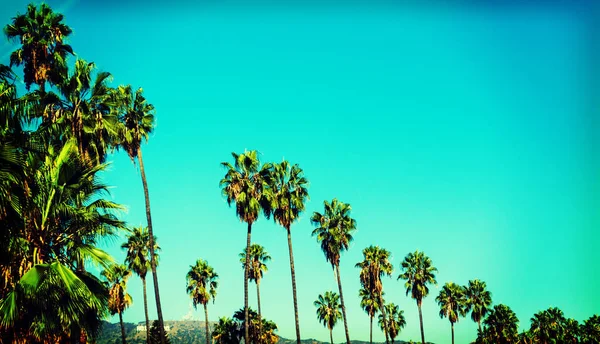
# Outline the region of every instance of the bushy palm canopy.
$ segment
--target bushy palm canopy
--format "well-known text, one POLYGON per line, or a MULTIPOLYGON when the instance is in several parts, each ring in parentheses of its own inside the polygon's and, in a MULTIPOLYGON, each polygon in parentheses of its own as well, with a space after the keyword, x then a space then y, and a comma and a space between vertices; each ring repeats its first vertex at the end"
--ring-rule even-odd
MULTIPOLYGON (((120 246, 127 251, 125 262, 130 270, 143 279, 145 278, 150 267, 150 255, 149 248, 150 242, 148 228, 139 226, 134 228, 132 232, 127 237, 127 241, 120 246)), ((160 250, 155 237, 154 240, 154 248, 155 252, 160 250)), ((158 254, 155 253, 155 260, 158 261, 158 254)))
POLYGON ((134 92, 129 84, 128 86, 119 86, 114 93, 115 101, 120 105, 119 114, 119 120, 123 125, 120 129, 120 147, 122 147, 133 161, 137 158, 143 140, 147 140, 154 128, 154 116, 155 110, 153 105, 147 102, 143 94, 143 89, 139 88, 134 92))
POLYGON ((212 337, 217 344, 240 344, 239 329, 239 325, 233 319, 226 317, 221 317, 218 322, 215 326, 212 333, 212 337))
MULTIPOLYGON (((363 309, 370 317, 374 317, 380 309, 380 296, 375 294, 369 290, 363 287, 359 291, 359 296, 361 299, 360 305, 363 309)), ((384 294, 382 291, 382 296, 384 294)))
POLYGON ((220 182, 220 186, 228 204, 236 203, 236 213, 241 221, 251 224, 255 222, 263 209, 266 216, 270 216, 270 204, 267 199, 264 191, 268 186, 271 165, 267 164, 261 167, 257 151, 253 150, 241 154, 231 153, 234 160, 233 165, 228 162, 223 162, 222 166, 226 168, 227 172, 220 182))
POLYGON ((549 341, 552 339, 562 338, 566 323, 566 319, 562 311, 557 308, 549 308, 549 309, 536 313, 531 319, 531 324, 530 331, 538 342, 544 343, 549 341))
POLYGON ((585 344, 600 343, 600 315, 595 315, 584 321, 584 322, 580 329, 581 333, 581 342, 585 344))
POLYGON ((327 329, 332 330, 340 319, 342 318, 341 307, 339 300, 339 296, 336 292, 328 291, 323 295, 319 295, 317 300, 313 303, 317 308, 316 312, 318 319, 327 329))
POLYGON ((404 311, 400 310, 398 306, 392 303, 390 303, 385 305, 386 311, 386 319, 384 320, 383 314, 380 314, 378 318, 378 323, 383 332, 387 322, 387 330, 390 337, 392 341, 397 337, 403 327, 404 328, 406 325, 406 321, 404 315, 404 311))
POLYGON ((187 275, 187 286, 186 290, 192 299, 193 304, 195 308, 199 304, 206 305, 210 300, 214 300, 216 296, 216 290, 218 286, 218 275, 210 265, 204 260, 198 259, 195 265, 190 266, 190 270, 187 275))
POLYGON ((480 322, 486 316, 490 309, 492 302, 491 298, 491 294, 486 288, 486 283, 477 279, 473 280, 470 280, 467 285, 465 290, 466 302, 466 313, 471 312, 471 319, 475 322, 480 322))
POLYGON ((515 314, 507 305, 500 304, 493 307, 484 321, 484 328, 477 342, 505 344, 508 343, 513 343, 516 341, 518 334, 517 330, 519 321, 515 314))
POLYGON ((369 246, 363 250, 364 261, 356 264, 356 267, 360 268, 360 281, 362 286, 367 289, 370 290, 377 295, 381 294, 383 287, 381 279, 384 275, 391 276, 393 270, 393 266, 390 261, 391 253, 385 249, 381 248, 378 246, 369 246))
POLYGON ((312 233, 321 244, 321 248, 325 255, 327 261, 333 266, 339 265, 341 253, 349 248, 349 244, 353 239, 352 233, 356 230, 356 221, 351 216, 351 206, 335 199, 330 202, 324 200, 324 213, 314 212, 311 218, 311 222, 317 227, 312 233))
POLYGON ((440 307, 440 311, 439 314, 441 318, 447 317, 452 324, 458 322, 460 316, 466 316, 466 310, 465 306, 466 302, 464 288, 452 282, 449 282, 444 285, 440 291, 439 295, 436 297, 436 301, 440 307))
POLYGON ((102 275, 106 280, 109 286, 109 298, 108 307, 111 315, 119 314, 121 313, 132 304, 132 298, 127 292, 127 282, 132 273, 125 265, 119 264, 115 264, 101 272, 102 275))
POLYGON ((406 256, 401 264, 401 268, 403 272, 398 278, 405 280, 406 295, 410 294, 412 298, 416 300, 419 305, 421 304, 423 298, 429 294, 428 284, 436 284, 435 273, 437 270, 432 264, 431 259, 422 252, 417 250, 413 253, 410 253, 406 256))
MULTIPOLYGON (((248 276, 249 280, 254 282, 259 283, 262 278, 264 273, 268 270, 266 263, 271 260, 271 256, 267 252, 262 245, 256 244, 252 244, 250 247, 250 267, 248 276)), ((240 260, 244 269, 246 265, 246 250, 245 250, 239 254, 240 260)))
POLYGON ((10 55, 10 65, 24 65, 24 80, 26 88, 30 89, 31 84, 35 83, 43 89, 45 81, 54 82, 59 78, 59 74, 67 67, 65 61, 67 54, 73 54, 72 48, 63 42, 72 32, 71 28, 63 22, 63 15, 55 12, 46 4, 42 4, 38 7, 30 3, 25 14, 19 14, 13 18, 11 23, 4 27, 4 32, 8 39, 18 39, 21 46, 10 55))
POLYGON ((308 180, 303 176, 303 171, 298 164, 291 165, 290 163, 284 160, 284 162, 272 164, 272 170, 268 180, 269 187, 266 194, 273 217, 275 221, 285 228, 289 228, 292 223, 296 221, 305 209, 305 203, 308 199, 308 180))

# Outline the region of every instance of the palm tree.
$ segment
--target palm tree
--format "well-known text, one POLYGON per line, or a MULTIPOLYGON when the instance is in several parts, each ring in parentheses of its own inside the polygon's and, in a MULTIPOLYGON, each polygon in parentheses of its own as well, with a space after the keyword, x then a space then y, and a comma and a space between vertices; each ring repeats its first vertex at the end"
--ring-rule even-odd
POLYGON ((476 279, 468 281, 468 285, 465 289, 466 303, 466 313, 471 312, 471 317, 473 321, 478 323, 479 330, 481 333, 481 321, 486 316, 490 309, 492 303, 491 294, 486 288, 486 283, 476 279))
MULTIPOLYGON (((373 319, 377 312, 379 312, 381 299, 380 297, 364 287, 359 290, 359 296, 361 299, 361 306, 369 316, 370 320, 370 343, 372 343, 373 325, 373 319)), ((381 296, 383 296, 383 291, 381 296)))
MULTIPOLYGON (((391 276, 393 269, 393 265, 389 262, 390 252, 377 246, 369 246, 363 250, 364 261, 356 264, 356 267, 361 268, 360 277, 361 285, 371 293, 379 298, 379 304, 384 306, 383 297, 383 287, 381 279, 383 275, 391 276)), ((386 318, 386 307, 380 307, 383 324, 383 329, 386 339, 386 343, 389 343, 387 327, 385 326, 386 318)))
POLYGON ((579 343, 579 338, 581 334, 581 328, 577 320, 570 318, 565 320, 563 328, 563 341, 566 343, 579 343))
POLYGON ((297 343, 300 344, 300 327, 299 322, 294 263, 291 234, 291 224, 298 220, 300 215, 305 209, 305 202, 309 198, 307 189, 308 183, 307 179, 303 176, 303 170, 296 164, 292 165, 288 162, 284 160, 279 164, 273 164, 272 172, 268 182, 270 187, 266 195, 269 200, 272 213, 274 220, 286 229, 287 235, 291 275, 297 343))
POLYGON ((530 331, 534 336, 537 342, 545 344, 557 338, 562 338, 566 321, 563 312, 557 308, 549 308, 549 309, 535 314, 531 319, 531 326, 530 331))
POLYGON ((210 335, 208 321, 208 314, 207 305, 210 300, 214 300, 216 296, 216 289, 218 285, 218 275, 210 265, 204 260, 198 259, 194 266, 190 266, 190 270, 187 275, 187 292, 191 297, 195 308, 199 304, 203 305, 205 313, 205 322, 206 338, 207 344, 210 344, 210 335))
POLYGON ((330 333, 330 338, 331 344, 333 344, 333 340, 332 331, 335 326, 342 316, 340 310, 341 310, 341 306, 339 302, 339 297, 336 293, 331 291, 327 291, 324 296, 320 294, 314 304, 317 308, 316 312, 319 322, 323 323, 324 326, 329 329, 330 333))
MULTIPOLYGON (((259 329, 259 333, 262 333, 262 318, 261 314, 260 291, 260 282, 263 277, 263 273, 267 271, 267 267, 266 262, 270 261, 271 258, 266 251, 263 246, 256 244, 252 244, 250 248, 250 261, 249 280, 256 283, 257 292, 257 296, 259 329)), ((246 265, 246 254, 245 250, 239 254, 240 260, 244 269, 246 265)))
MULTIPOLYGON (((155 256, 154 247, 154 236, 151 213, 149 193, 143 160, 141 145, 143 140, 148 140, 149 134, 153 131, 154 123, 154 106, 147 102, 143 95, 143 91, 140 87, 134 94, 130 86, 119 86, 115 94, 120 104, 121 108, 120 122, 122 122, 120 147, 124 149, 135 164, 136 157, 139 163, 141 177, 144 191, 148 232, 150 241, 149 245, 151 258, 155 256)), ((164 324, 160 299, 158 276, 156 269, 156 259, 150 259, 153 279, 155 297, 161 340, 165 339, 164 324)))
POLYGON ((314 212, 311 221, 317 228, 312 233, 313 236, 317 236, 317 241, 321 243, 321 247, 326 259, 331 265, 337 278, 345 330, 347 344, 350 344, 350 341, 342 289, 339 267, 341 253, 349 248, 349 244, 353 239, 352 234, 356 229, 356 221, 350 217, 351 208, 349 204, 346 204, 335 199, 330 203, 324 200, 324 214, 314 212))
MULTIPOLYGON (((269 204, 263 191, 268 187, 267 183, 270 173, 270 165, 266 165, 261 167, 257 151, 247 151, 241 154, 232 153, 234 161, 234 166, 227 162, 223 162, 222 166, 228 170, 220 182, 220 186, 229 206, 234 202, 236 206, 236 214, 242 222, 247 224, 246 256, 250 256, 251 236, 252 224, 257 220, 262 209, 266 216, 269 216, 270 210, 269 204)), ((246 343, 249 343, 248 293, 248 282, 250 266, 249 259, 246 263, 244 278, 244 311, 245 315, 244 328, 244 338, 246 343)))
POLYGON ((122 314, 126 308, 130 306, 132 302, 131 296, 126 291, 126 283, 132 273, 123 265, 116 264, 107 269, 102 271, 102 276, 104 276, 109 286, 109 301, 108 305, 111 315, 118 314, 121 328, 122 344, 126 344, 126 337, 122 314))
POLYGON ((459 321, 459 316, 466 316, 465 305, 466 301, 465 297, 464 288, 452 282, 449 282, 444 285, 436 299, 436 301, 440 307, 440 317, 442 318, 447 317, 451 324, 452 344, 454 344, 454 324, 459 321))
POLYGON ((238 325, 233 319, 225 317, 221 317, 215 327, 212 333, 212 337, 216 342, 218 344, 239 344, 240 342, 238 334, 238 325))
POLYGON ((387 320, 383 315, 383 313, 379 315, 379 325, 382 329, 386 328, 388 332, 392 344, 402 328, 406 327, 406 322, 402 310, 400 310, 398 306, 392 303, 385 305, 387 316, 387 320))
MULTIPOLYGON (((146 278, 147 272, 150 267, 149 244, 150 243, 149 234, 147 228, 141 227, 135 227, 130 235, 127 236, 127 242, 122 244, 120 247, 127 250, 127 255, 125 261, 127 264, 128 268, 142 279, 143 290, 144 312, 145 312, 146 328, 147 333, 150 330, 150 325, 148 313, 146 278)), ((155 252, 160 250, 154 237, 155 252)), ((147 341, 150 344, 150 336, 147 334, 147 341)), ((158 259, 158 255, 155 255, 154 259, 158 259)))
POLYGON ((581 333, 581 340, 582 344, 600 343, 600 315, 595 315, 584 321, 584 322, 580 329, 581 333))
POLYGON ((422 301, 429 293, 428 284, 436 284, 435 273, 437 269, 433 267, 431 259, 424 254, 424 253, 417 250, 413 253, 409 253, 401 264, 401 268, 403 273, 399 275, 398 279, 406 280, 405 285, 407 296, 410 292, 412 298, 415 299, 418 307, 422 344, 425 344, 424 334, 422 313, 421 309, 422 301))
POLYGON ((479 335, 478 342, 482 340, 492 343, 503 344, 513 343, 517 340, 518 336, 517 330, 519 321, 515 314, 507 305, 500 304, 493 307, 484 321, 484 329, 479 335))
POLYGON ((54 76, 63 72, 66 67, 65 61, 67 53, 73 54, 72 48, 62 42, 72 33, 71 28, 63 23, 63 15, 54 11, 46 4, 41 4, 39 9, 33 4, 29 4, 25 14, 20 14, 13 18, 12 23, 5 26, 4 32, 8 39, 19 39, 21 46, 10 55, 11 65, 24 65, 24 81, 28 92, 32 83, 38 84, 41 93, 45 93, 45 81, 55 82, 54 76))

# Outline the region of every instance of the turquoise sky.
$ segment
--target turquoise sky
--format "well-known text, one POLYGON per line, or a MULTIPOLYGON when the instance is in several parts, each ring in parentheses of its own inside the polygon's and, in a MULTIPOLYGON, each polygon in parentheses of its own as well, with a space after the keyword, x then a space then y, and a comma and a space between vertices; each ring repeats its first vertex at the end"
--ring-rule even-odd
MULTIPOLYGON (((221 276, 216 302, 208 308, 211 321, 243 307, 243 274, 237 255, 244 248, 246 226, 239 222, 220 194, 218 182, 225 172, 218 163, 230 160, 230 152, 256 148, 264 161, 288 160, 301 165, 310 181, 308 211, 292 229, 296 263, 301 337, 328 340, 328 331, 317 322, 313 302, 319 293, 337 289, 333 274, 311 232, 310 213, 322 210, 322 202, 335 197, 352 205, 358 228, 354 243, 340 261, 351 339, 368 340, 368 316, 359 308, 357 262, 362 259, 362 248, 375 243, 393 252, 394 277, 383 282, 388 299, 403 308, 408 323, 398 339, 419 339, 417 307, 396 279, 401 261, 409 251, 424 250, 439 270, 438 285, 451 281, 462 284, 475 277, 487 282, 495 302, 509 305, 521 320, 520 329, 529 328, 529 318, 536 312, 555 305, 580 322, 600 310, 599 228, 600 218, 599 104, 597 27, 591 27, 595 9, 582 1, 569 5, 474 5, 467 1, 462 6, 444 7, 434 2, 419 6, 363 5, 243 5, 233 2, 170 2, 160 4, 108 1, 49 1, 75 30, 70 41, 79 57, 96 62, 100 69, 114 73, 114 84, 141 86, 157 110, 157 129, 144 149, 156 233, 162 248, 159 274, 165 319, 176 320, 187 315, 191 302, 185 291, 185 274, 197 258, 207 259, 221 276)), ((281 336, 292 338, 295 333, 285 230, 262 218, 254 227, 253 240, 265 246, 274 259, 261 285, 263 316, 276 321, 281 336)), ((124 217, 131 225, 146 224, 140 176, 124 153, 114 155, 105 181, 113 186, 112 199, 129 207, 124 217)), ((423 303, 426 340, 442 344, 450 341, 449 321, 439 318, 435 299, 439 285, 423 303)), ((135 276, 128 287, 135 303, 124 315, 125 321, 143 321, 141 282, 135 276)), ((477 326, 467 317, 455 325, 458 344, 475 339, 477 326)), ((0 18, 3 25, 27 6, 24 0, 2 4, 0 18)), ((12 44, 0 43, 2 63, 7 63, 12 44)), ((107 242, 108 250, 121 260, 120 242, 107 242)), ((343 324, 334 330, 334 340, 343 341, 343 324)), ((255 290, 251 284, 250 303, 255 306, 255 290)), ((378 329, 373 339, 385 340, 378 329)))

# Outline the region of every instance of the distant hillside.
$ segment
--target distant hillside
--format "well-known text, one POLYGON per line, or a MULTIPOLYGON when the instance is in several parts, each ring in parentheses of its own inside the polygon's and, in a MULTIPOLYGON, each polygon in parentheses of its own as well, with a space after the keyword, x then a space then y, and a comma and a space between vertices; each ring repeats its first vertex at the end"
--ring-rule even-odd
MULTIPOLYGON (((165 325, 172 327, 168 333, 172 344, 201 344, 206 342, 205 331, 205 323, 202 321, 165 321, 165 325)), ((98 339, 97 344, 121 344, 121 335, 119 322, 115 324, 107 322, 103 322, 102 330, 98 339)), ((128 344, 145 344, 145 334, 142 332, 137 332, 137 324, 129 323, 125 323, 128 344)), ((301 341, 302 344, 329 344, 329 342, 323 342, 313 339, 306 339, 301 341)), ((278 344, 296 344, 295 340, 280 338, 278 344)), ((354 341, 353 339, 352 344, 368 344, 368 341, 354 341)), ((395 343, 402 344, 409 343, 402 341, 395 341, 395 343)), ((209 321, 210 327, 216 324, 209 321)))

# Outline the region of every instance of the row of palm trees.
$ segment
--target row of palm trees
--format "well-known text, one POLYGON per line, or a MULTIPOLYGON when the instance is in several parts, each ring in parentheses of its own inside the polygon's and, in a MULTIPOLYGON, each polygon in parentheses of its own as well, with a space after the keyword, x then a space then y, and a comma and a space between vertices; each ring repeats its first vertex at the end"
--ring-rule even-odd
MULTIPOLYGON (((10 66, 0 65, 0 221, 2 246, 0 251, 0 337, 3 342, 86 342, 98 332, 101 319, 127 302, 126 293, 110 287, 88 271, 89 263, 105 267, 104 278, 116 286, 128 277, 118 274, 112 258, 95 244, 103 238, 117 235, 126 230, 125 223, 116 216, 123 207, 106 199, 108 188, 99 181, 98 175, 107 168, 106 159, 109 152, 122 149, 139 165, 146 204, 150 257, 156 256, 147 181, 141 147, 142 141, 147 140, 154 127, 154 107, 145 99, 142 89, 135 90, 130 86, 110 87, 110 73, 97 71, 95 65, 79 58, 70 66, 67 61, 73 50, 65 41, 72 32, 62 16, 45 4, 38 6, 31 4, 24 14, 19 14, 3 29, 7 38, 17 41, 19 47, 10 55, 10 66), (20 79, 12 67, 22 67, 22 79, 28 92, 19 96, 17 84, 20 79)), ((160 331, 164 334, 155 259, 150 259, 160 331)))

